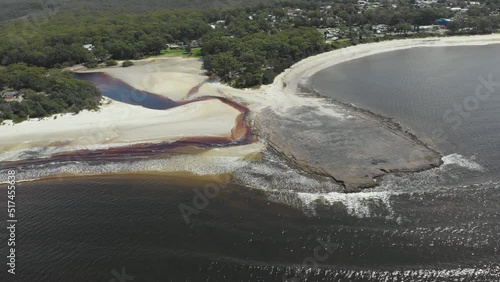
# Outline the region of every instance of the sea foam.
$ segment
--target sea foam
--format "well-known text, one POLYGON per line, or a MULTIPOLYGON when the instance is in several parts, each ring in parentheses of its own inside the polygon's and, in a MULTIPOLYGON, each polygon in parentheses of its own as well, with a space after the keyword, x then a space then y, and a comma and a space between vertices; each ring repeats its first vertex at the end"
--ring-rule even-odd
POLYGON ((451 154, 446 156, 442 158, 443 162, 443 167, 448 167, 446 166, 454 165, 469 169, 473 171, 484 171, 484 168, 479 164, 474 161, 474 157, 467 158, 459 154, 454 153, 456 154, 451 154))
MULTIPOLYGON (((238 157, 213 157, 205 158, 195 155, 181 155, 172 157, 165 159, 155 159, 120 162, 109 162, 102 164, 90 162, 80 162, 76 161, 61 163, 48 163, 32 165, 21 167, 16 170, 16 177, 17 181, 30 181, 52 177, 74 175, 84 176, 114 173, 143 173, 152 172, 156 173, 161 172, 165 173, 174 172, 189 172, 199 176, 208 175, 213 175, 229 173, 245 165, 247 162, 238 157)), ((7 174, 0 171, 0 183, 6 182, 7 174)))

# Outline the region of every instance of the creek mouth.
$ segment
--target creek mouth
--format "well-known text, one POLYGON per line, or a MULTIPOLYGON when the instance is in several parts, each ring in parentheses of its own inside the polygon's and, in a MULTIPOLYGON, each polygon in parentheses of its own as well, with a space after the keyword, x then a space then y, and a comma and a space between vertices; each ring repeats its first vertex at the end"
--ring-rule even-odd
MULTIPOLYGON (((215 199, 187 224, 179 212, 179 204, 193 205, 194 189, 202 190, 207 183, 206 177, 198 181, 191 177, 173 177, 162 175, 115 175, 63 178, 19 184, 19 203, 24 218, 19 224, 21 255, 31 270, 19 273, 21 281, 110 281, 110 270, 121 270, 141 281, 256 281, 299 281, 498 281, 500 274, 500 212, 499 203, 498 158, 494 150, 486 151, 476 159, 464 151, 449 153, 438 148, 443 154, 443 164, 437 168, 416 173, 389 173, 382 177, 375 188, 357 193, 345 193, 328 177, 311 179, 311 175, 289 167, 290 161, 281 162, 281 155, 264 155, 264 161, 246 163, 238 161, 233 164, 224 158, 217 166, 229 166, 233 178, 215 199), (314 256, 320 239, 336 244, 335 252, 314 268, 303 260, 314 256), (491 166, 484 162, 484 155, 491 155, 491 166)), ((291 139, 299 137, 304 141, 323 143, 326 152, 349 147, 349 141, 332 143, 333 138, 319 134, 326 132, 335 137, 337 130, 353 130, 349 134, 336 137, 360 139, 354 132, 370 126, 387 130, 390 120, 383 127, 384 117, 376 118, 360 110, 350 109, 302 90, 308 104, 282 116, 274 111, 259 113, 258 121, 285 127, 303 121, 310 126, 290 129, 281 135, 276 128, 264 128, 293 145, 302 143, 291 139), (339 122, 352 120, 356 128, 342 127, 339 122), (326 117, 334 110, 342 115, 326 117)), ((185 159, 171 164, 172 170, 181 163, 193 169, 201 160, 193 158, 189 164, 185 159)), ((165 169, 167 160, 157 161, 147 157, 150 167, 165 169)), ((139 162, 135 166, 125 162, 123 172, 148 166, 139 162)), ((359 141, 358 148, 381 139, 366 140, 366 136, 359 141)), ((498 113, 494 103, 488 103, 493 113, 498 113)), ((212 159, 205 168, 214 168, 215 164, 212 159)), ((103 166, 110 167, 110 162, 104 159, 103 166)), ((375 164, 385 160, 372 158, 375 164)), ((88 169, 88 164, 81 164, 81 169, 88 169)), ((318 143, 304 144, 313 148, 318 143)), ((0 179, 7 174, 0 171, 0 179)), ((210 174, 220 173, 219 168, 210 174)))
MULTIPOLYGON (((241 113, 236 122, 236 126, 233 128, 231 136, 227 138, 215 138, 211 137, 203 138, 186 138, 180 141, 172 143, 172 147, 190 146, 197 145, 204 147, 217 146, 224 146, 250 144, 254 141, 252 133, 246 122, 249 113, 249 109, 224 97, 210 96, 205 96, 187 101, 174 101, 166 97, 146 91, 140 90, 133 87, 122 80, 105 73, 99 72, 94 73, 74 73, 76 78, 92 82, 99 88, 104 96, 116 101, 139 106, 154 110, 165 110, 196 102, 210 100, 218 100, 237 110, 241 113)), ((199 85, 189 91, 188 95, 192 95, 194 91, 198 91, 199 85)))
MULTIPOLYGON (((48 148, 44 147, 39 147, 17 152, 12 157, 12 161, 4 161, 0 163, 0 170, 6 170, 16 168, 42 167, 46 165, 53 166, 57 164, 66 165, 70 163, 103 163, 107 161, 114 163, 119 162, 125 163, 129 161, 137 160, 169 158, 173 156, 203 153, 210 149, 234 147, 248 145, 254 143, 256 139, 247 123, 249 109, 237 103, 223 97, 205 96, 187 101, 174 101, 163 96, 149 92, 136 89, 123 81, 101 72, 94 73, 74 73, 76 78, 94 83, 101 91, 103 96, 115 101, 159 111, 166 110, 196 102, 211 100, 218 100, 240 112, 235 121, 235 125, 228 136, 214 137, 190 137, 182 138, 173 142, 145 142, 133 144, 121 145, 94 144, 87 146, 67 146, 66 142, 60 142, 48 148)), ((34 179, 29 176, 28 180, 37 180, 36 175, 34 179)))

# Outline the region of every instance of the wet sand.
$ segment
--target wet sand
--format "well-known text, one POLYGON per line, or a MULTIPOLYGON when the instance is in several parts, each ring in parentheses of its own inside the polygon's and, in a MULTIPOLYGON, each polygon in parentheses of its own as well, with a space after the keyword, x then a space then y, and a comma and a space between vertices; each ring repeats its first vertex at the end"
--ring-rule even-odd
POLYGON ((346 115, 342 118, 336 118, 322 114, 314 107, 305 106, 292 109, 287 116, 278 115, 269 109, 265 110, 254 119, 258 129, 257 133, 266 140, 273 149, 285 155, 290 161, 308 172, 331 177, 343 184, 348 192, 358 191, 362 188, 368 188, 376 185, 376 178, 390 172, 415 172, 439 166, 442 162, 439 154, 426 146, 409 134, 402 131, 395 125, 366 113, 343 109, 333 104, 324 107, 346 115))

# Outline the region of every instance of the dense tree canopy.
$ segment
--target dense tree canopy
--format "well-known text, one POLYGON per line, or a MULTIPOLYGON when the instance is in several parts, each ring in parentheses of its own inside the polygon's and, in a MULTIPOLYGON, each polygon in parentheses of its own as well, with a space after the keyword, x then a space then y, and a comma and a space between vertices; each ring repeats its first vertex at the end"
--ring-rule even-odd
POLYGON ((77 0, 0 0, 0 22, 17 18, 29 15, 33 16, 42 13, 53 13, 69 11, 81 11, 91 13, 102 11, 114 11, 118 10, 130 13, 137 13, 157 10, 162 9, 185 8, 199 9, 212 8, 221 8, 235 6, 249 5, 269 2, 269 0, 144 0, 140 1, 132 0, 87 0, 83 1, 77 0))
POLYGON ((71 112, 76 113, 84 109, 92 110, 98 108, 101 97, 100 91, 91 83, 75 79, 71 73, 55 69, 47 69, 40 67, 29 67, 24 64, 14 64, 0 70, 0 89, 7 89, 14 90, 22 96, 22 101, 10 101, 0 100, 0 120, 11 119, 15 121, 20 121, 29 117, 36 118, 48 116, 59 113, 71 112))
POLYGON ((80 63, 87 63, 95 61, 104 61, 109 58, 118 59, 137 59, 147 55, 159 54, 161 50, 165 49, 166 44, 184 39, 197 39, 208 32, 210 28, 201 18, 201 14, 196 12, 168 12, 157 13, 153 16, 121 14, 84 15, 78 16, 78 20, 74 20, 75 14, 62 14, 52 17, 48 20, 39 22, 22 21, 14 23, 5 24, 0 31, 0 36, 5 39, 0 42, 0 63, 4 65, 22 62, 32 65, 50 67, 80 63), (81 46, 92 43, 94 49, 90 51, 81 46))
MULTIPOLYGON (((116 8, 117 3, 110 1, 89 1, 97 5, 92 9, 86 8, 65 12, 64 5, 73 0, 67 0, 50 7, 45 3, 43 9, 48 11, 57 10, 57 13, 43 13, 36 17, 3 24, 0 29, 0 65, 7 65, 20 63, 48 68, 57 68, 82 63, 89 67, 103 63, 111 65, 116 60, 138 59, 150 55, 159 55, 168 43, 187 44, 193 40, 201 40, 205 68, 233 86, 248 87, 272 82, 274 76, 302 58, 328 50, 365 42, 394 38, 394 36, 421 35, 412 33, 419 31, 419 26, 435 24, 437 18, 454 18, 449 27, 450 33, 470 33, 474 34, 491 33, 500 27, 498 12, 499 0, 489 0, 480 6, 471 6, 467 12, 457 14, 449 9, 443 2, 427 7, 417 7, 413 1, 381 1, 378 7, 364 8, 355 0, 324 1, 312 0, 241 1, 237 3, 232 0, 222 1, 208 0, 188 1, 199 9, 179 10, 156 10, 140 13, 131 13, 126 5, 135 6, 129 0, 123 2, 124 10, 95 8, 106 4, 116 8), (326 33, 319 32, 320 27, 337 29, 340 37, 350 41, 326 42, 326 33), (373 25, 388 25, 387 33, 383 38, 373 33, 373 25), (262 3, 254 6, 228 7, 232 5, 262 3), (222 8, 213 8, 208 2, 220 4, 222 8)), ((148 0, 139 4, 151 3, 153 8, 160 0, 148 0)), ((31 2, 24 0, 19 3, 31 2)))
POLYGON ((211 33, 204 38, 204 46, 203 50, 204 58, 204 68, 220 77, 223 81, 228 82, 237 87, 249 87, 262 84, 271 83, 276 75, 296 62, 304 58, 324 51, 330 46, 323 43, 322 35, 315 28, 297 28, 274 34, 270 34, 261 32, 245 36, 241 38, 233 39, 222 33, 211 33))

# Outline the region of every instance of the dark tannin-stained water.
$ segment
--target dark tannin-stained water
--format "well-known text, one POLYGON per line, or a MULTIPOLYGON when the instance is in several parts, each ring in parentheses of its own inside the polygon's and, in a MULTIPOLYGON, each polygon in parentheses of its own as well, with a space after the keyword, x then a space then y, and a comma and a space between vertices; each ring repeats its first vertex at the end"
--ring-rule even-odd
MULTIPOLYGON (((413 174, 394 174, 383 177, 378 187, 360 193, 344 194, 341 187, 330 179, 308 175, 289 166, 272 152, 265 152, 262 161, 249 161, 223 157, 204 164, 200 158, 177 155, 169 157, 149 156, 142 158, 86 160, 25 164, 15 172, 21 180, 50 175, 78 173, 93 174, 118 172, 123 174, 86 177, 57 177, 49 180, 17 183, 18 248, 17 275, 13 277, 0 269, 0 281, 52 282, 81 281, 125 282, 192 281, 442 281, 500 281, 500 251, 499 102, 500 88, 484 100, 478 100, 480 105, 454 130, 451 122, 443 118, 443 112, 464 101, 481 83, 478 76, 500 81, 498 46, 470 47, 413 49, 377 55, 339 65, 318 74, 313 78, 314 86, 322 94, 396 119, 444 155, 444 165, 438 168, 413 174), (130 171, 175 171, 179 167, 187 167, 204 177, 181 174, 168 176, 155 174, 127 175, 130 171), (438 142, 431 132, 440 127, 448 137, 445 142, 438 142)), ((0 211, 6 211, 7 190, 3 183, 0 187, 0 211)), ((0 232, 0 256, 6 254, 7 232, 0 232)), ((0 166, 0 181, 5 181, 5 166, 0 166)), ((457 119, 453 111, 447 117, 457 119)))
MULTIPOLYGON (((500 187, 464 188, 468 192, 448 191, 418 195, 406 194, 394 196, 391 213, 401 221, 394 220, 384 208, 376 208, 373 212, 388 216, 387 218, 361 217, 348 214, 344 205, 340 204, 318 208, 314 216, 305 214, 302 210, 272 201, 264 191, 252 190, 233 184, 223 184, 219 193, 210 187, 206 203, 200 200, 207 183, 216 183, 207 178, 197 181, 184 177, 130 176, 116 177, 68 178, 18 185, 18 216, 20 220, 18 232, 18 264, 16 280, 1 281, 110 281, 115 278, 113 270, 135 277, 133 281, 335 281, 358 281, 381 280, 387 278, 410 281, 428 278, 432 281, 446 281, 458 277, 470 277, 475 273, 475 281, 493 281, 498 277, 499 217, 498 202, 500 187), (187 224, 179 209, 180 204, 195 208, 192 200, 197 200, 199 209, 190 216, 187 224)), ((3 195, 0 208, 5 209, 3 195)), ((7 277, 3 271, 0 277, 7 277)))
POLYGON ((177 103, 169 99, 159 95, 145 91, 140 90, 133 88, 129 85, 121 80, 113 77, 104 73, 95 72, 97 73, 75 73, 74 75, 76 78, 89 81, 97 85, 97 86, 104 96, 114 100, 134 105, 139 105, 148 108, 162 110, 172 108, 178 105, 177 103))

